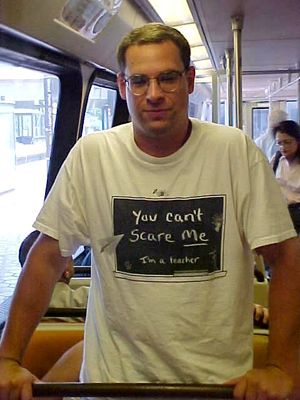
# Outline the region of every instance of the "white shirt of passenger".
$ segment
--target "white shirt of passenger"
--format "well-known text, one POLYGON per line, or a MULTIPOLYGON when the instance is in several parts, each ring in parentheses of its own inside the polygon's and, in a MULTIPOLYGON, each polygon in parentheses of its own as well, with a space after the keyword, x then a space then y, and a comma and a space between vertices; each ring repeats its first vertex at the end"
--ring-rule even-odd
POLYGON ((300 203, 300 161, 297 157, 292 163, 289 163, 286 157, 282 156, 279 161, 278 166, 276 170, 276 177, 278 181, 285 199, 288 204, 300 203))

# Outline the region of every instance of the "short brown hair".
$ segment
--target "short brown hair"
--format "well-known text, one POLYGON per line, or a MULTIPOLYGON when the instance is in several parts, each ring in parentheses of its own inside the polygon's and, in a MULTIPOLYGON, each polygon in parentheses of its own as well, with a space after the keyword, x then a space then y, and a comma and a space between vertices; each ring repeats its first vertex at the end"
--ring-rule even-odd
POLYGON ((133 45, 138 45, 156 43, 160 43, 166 41, 172 41, 177 47, 179 49, 181 58, 186 70, 190 65, 190 52, 191 54, 190 46, 188 42, 184 36, 176 29, 166 25, 159 23, 150 23, 135 29, 130 32, 124 37, 117 50, 117 59, 121 73, 122 71, 123 73, 126 67, 125 55, 128 48, 133 45))

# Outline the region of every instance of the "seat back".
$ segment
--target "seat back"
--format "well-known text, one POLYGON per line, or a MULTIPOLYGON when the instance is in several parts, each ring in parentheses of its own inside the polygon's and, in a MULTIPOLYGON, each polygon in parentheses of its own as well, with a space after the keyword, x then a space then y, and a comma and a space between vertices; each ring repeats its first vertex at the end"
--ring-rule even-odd
POLYGON ((266 330, 262 330, 256 329, 258 330, 254 330, 253 341, 253 367, 256 368, 261 368, 265 366, 266 365, 267 357, 267 349, 269 336, 268 335, 268 331, 266 330))
MULTIPOLYGON (((42 323, 34 333, 27 349, 22 365, 28 369, 40 379, 68 349, 76 343, 83 339, 84 329, 83 330, 84 324, 52 323, 42 323)), ((265 365, 267 357, 268 331, 259 329, 254 331, 253 340, 254 359, 253 364, 255 368, 260 368, 265 365)))
POLYGON ((76 343, 83 339, 84 329, 84 324, 60 323, 41 323, 33 335, 27 348, 22 365, 29 370, 40 379, 50 369, 63 353, 76 343))

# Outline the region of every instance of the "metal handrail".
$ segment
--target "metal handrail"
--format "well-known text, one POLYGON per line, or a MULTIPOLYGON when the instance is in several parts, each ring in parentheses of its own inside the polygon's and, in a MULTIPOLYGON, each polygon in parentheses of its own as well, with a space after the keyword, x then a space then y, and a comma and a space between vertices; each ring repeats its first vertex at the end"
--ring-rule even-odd
POLYGON ((114 384, 106 383, 33 383, 33 397, 45 397, 49 396, 64 397, 79 396, 88 397, 142 397, 149 398, 147 397, 180 398, 196 397, 201 398, 228 399, 233 399, 233 387, 213 384, 195 384, 191 385, 185 384, 155 384, 142 383, 130 384, 118 383, 114 384))
POLYGON ((86 316, 86 308, 80 307, 72 307, 74 308, 68 307, 70 308, 62 307, 51 307, 50 309, 49 307, 44 316, 45 317, 78 317, 85 318, 86 316))

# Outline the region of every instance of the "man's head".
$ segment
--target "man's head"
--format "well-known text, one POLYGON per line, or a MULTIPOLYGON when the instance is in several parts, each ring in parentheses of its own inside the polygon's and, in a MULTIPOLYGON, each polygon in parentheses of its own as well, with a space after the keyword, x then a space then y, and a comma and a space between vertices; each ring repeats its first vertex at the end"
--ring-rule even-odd
POLYGON ((118 59, 121 71, 118 75, 118 84, 121 97, 126 100, 133 124, 134 135, 136 143, 144 152, 156 156, 162 156, 160 151, 155 150, 159 148, 164 150, 164 155, 171 154, 181 146, 187 134, 188 124, 188 97, 194 88, 195 69, 190 65, 190 47, 183 35, 175 29, 161 24, 148 24, 129 33, 124 39, 120 45, 118 53, 118 59))
POLYGON ((280 109, 278 109, 270 112, 268 120, 268 124, 271 129, 278 125, 280 122, 288 119, 288 114, 284 111, 280 109))
POLYGON ((156 23, 150 23, 135 29, 125 36, 119 46, 117 52, 117 58, 119 66, 121 73, 125 73, 126 63, 126 52, 129 47, 133 45, 139 45, 148 44, 161 43, 165 41, 170 41, 174 43, 178 48, 183 65, 186 70, 190 65, 190 56, 191 52, 189 44, 185 37, 176 29, 162 24, 156 23))

